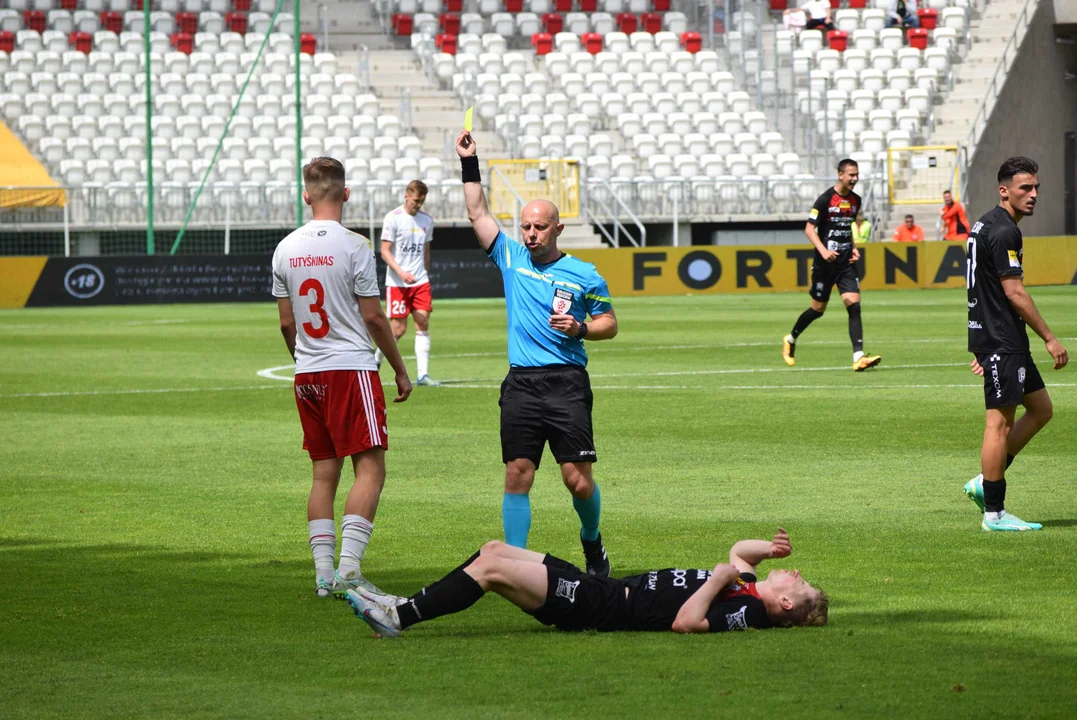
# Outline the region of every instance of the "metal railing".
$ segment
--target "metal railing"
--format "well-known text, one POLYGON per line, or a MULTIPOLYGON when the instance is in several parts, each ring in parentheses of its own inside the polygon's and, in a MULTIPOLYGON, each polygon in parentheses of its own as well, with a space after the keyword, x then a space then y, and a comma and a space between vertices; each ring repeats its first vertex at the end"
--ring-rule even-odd
POLYGON ((1016 57, 1039 4, 1039 0, 1027 0, 1018 17, 1014 29, 1001 52, 1000 58, 986 92, 974 117, 963 145, 966 149, 968 162, 971 163, 979 140, 986 127, 990 114, 1008 76, 1009 69, 1016 57))
MULTIPOLYGON (((506 234, 515 241, 520 242, 520 216, 523 208, 526 203, 524 199, 515 189, 509 179, 497 166, 490 168, 491 172, 491 179, 496 176, 502 181, 504 189, 507 189, 513 197, 511 216, 511 226, 506 234)), ((491 216, 495 218, 499 225, 502 224, 492 212, 491 216)), ((487 188, 487 195, 489 198, 489 191, 487 188)))
POLYGON ((615 248, 621 246, 620 238, 622 234, 633 247, 642 247, 646 245, 646 229, 640 220, 614 191, 606 180, 585 183, 587 191, 584 214, 590 224, 597 227, 608 243, 615 248), (632 221, 639 231, 638 240, 619 219, 622 213, 632 221), (594 191, 600 189, 607 191, 614 207, 620 206, 616 212, 602 197, 602 193, 594 191), (613 225, 612 233, 606 226, 613 225))

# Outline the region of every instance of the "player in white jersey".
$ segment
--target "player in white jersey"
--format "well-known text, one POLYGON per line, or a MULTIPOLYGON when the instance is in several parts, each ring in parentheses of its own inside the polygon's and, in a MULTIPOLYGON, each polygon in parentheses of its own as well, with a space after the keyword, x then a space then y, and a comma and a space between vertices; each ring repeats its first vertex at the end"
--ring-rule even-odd
POLYGON ((415 348, 418 384, 433 386, 439 385, 427 375, 430 352, 429 317, 432 310, 432 297, 428 274, 430 263, 430 247, 433 231, 433 218, 420 210, 429 191, 423 182, 414 179, 406 188, 403 204, 385 215, 381 241, 381 256, 387 265, 386 278, 386 305, 394 336, 398 341, 406 332, 408 314, 413 315, 415 322, 415 348))
POLYGON ((296 362, 295 397, 304 434, 303 445, 313 462, 313 484, 308 503, 308 531, 316 572, 316 594, 343 596, 347 589, 375 587, 363 578, 360 567, 370 536, 385 476, 384 453, 388 446, 385 402, 374 356, 376 343, 396 372, 397 402, 406 400, 412 389, 406 369, 381 306, 374 251, 370 240, 341 226, 343 204, 350 195, 343 166, 336 159, 321 157, 304 166, 305 200, 313 209, 313 220, 287 236, 276 248, 273 259, 273 295, 277 298, 281 330, 290 353, 296 362), (355 480, 345 504, 339 567, 334 571, 335 539, 334 502, 344 457, 352 457, 355 480))

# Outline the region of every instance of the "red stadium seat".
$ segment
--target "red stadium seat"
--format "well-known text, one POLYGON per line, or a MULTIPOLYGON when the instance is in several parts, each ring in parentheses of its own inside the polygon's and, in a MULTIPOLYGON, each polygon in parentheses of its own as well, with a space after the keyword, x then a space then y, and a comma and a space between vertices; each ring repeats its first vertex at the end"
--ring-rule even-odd
POLYGON ((637 31, 638 27, 638 19, 634 14, 628 13, 621 13, 616 16, 616 21, 619 31, 626 34, 630 34, 637 31))
POLYGON ((781 12, 788 8, 788 0, 770 0, 770 8, 771 12, 781 12))
POLYGON ((175 14, 175 26, 178 32, 193 35, 198 32, 198 18, 196 14, 187 12, 183 12, 175 14))
POLYGON ((238 12, 249 12, 251 5, 251 0, 234 0, 233 5, 233 9, 238 12))
POLYGON ((523 11, 523 0, 503 0, 503 5, 506 12, 513 13, 518 13, 523 11))
POLYGON ((78 0, 61 0, 61 8, 67 10, 72 11, 78 8, 78 0))
POLYGON ((193 51, 193 36, 190 34, 182 32, 172 33, 171 40, 172 46, 176 51, 190 55, 193 51))
POLYGON ((317 42, 314 34, 308 33, 300 33, 300 51, 302 54, 313 55, 317 52, 317 42))
POLYGON ((593 55, 597 55, 598 53, 602 52, 604 43, 602 34, 597 33, 586 33, 581 36, 581 43, 584 50, 593 55))
POLYGON ((699 33, 690 31, 682 34, 680 39, 682 47, 689 53, 698 53, 702 48, 702 39, 699 33))
POLYGON ((642 30, 652 34, 656 34, 662 30, 662 19, 661 15, 654 13, 643 13, 640 18, 641 22, 642 30))
POLYGON ((443 33, 446 34, 455 36, 460 34, 460 16, 456 14, 451 14, 447 13, 441 15, 439 18, 440 27, 443 33))
POLYGON ((562 13, 567 12, 571 12, 573 9, 573 5, 572 0, 556 0, 555 5, 556 11, 562 13))
POLYGON ((840 52, 844 52, 847 48, 848 42, 848 33, 843 31, 839 31, 838 30, 826 32, 827 42, 830 49, 840 52))
POLYGON ((394 32, 399 36, 411 36, 413 29, 413 19, 411 15, 398 13, 393 15, 391 19, 394 32))
POLYGON ((455 55, 457 51, 458 43, 457 35, 451 34, 439 34, 435 36, 435 45, 443 53, 451 55, 455 55))
POLYGON ((920 27, 926 30, 932 30, 937 27, 938 17, 938 13, 936 9, 928 8, 922 8, 918 10, 918 15, 921 23, 920 27))
POLYGON ((838 9, 840 6, 840 0, 829 0, 830 5, 832 9, 838 9))
POLYGON ((462 7, 463 3, 462 0, 443 0, 443 9, 447 12, 454 13, 458 13, 462 12, 462 7))
POLYGON ((597 0, 579 0, 579 8, 581 12, 593 12, 597 11, 597 0))
POLYGON ((910 28, 907 32, 907 38, 909 46, 915 48, 922 50, 927 49, 930 34, 929 30, 921 28, 910 28))
POLYGON ((865 9, 867 6, 867 0, 849 0, 849 8, 854 9, 865 9))
POLYGON ((0 52, 10 53, 14 51, 15 41, 14 33, 7 31, 0 31, 0 52))
POLYGON ((40 33, 44 32, 46 28, 46 17, 44 12, 39 10, 26 10, 23 14, 23 23, 25 28, 36 31, 40 33))
MULTIPOLYGON (((123 17, 121 13, 113 11, 103 11, 100 15, 101 28, 118 34, 123 31, 123 17)), ((195 22, 197 27, 197 19, 195 22)))
POLYGON ((563 30, 563 16, 557 13, 546 13, 542 18, 544 31, 549 34, 555 35, 563 30))
POLYGON ((652 8, 654 12, 666 12, 670 10, 671 6, 671 0, 653 0, 652 4, 652 8))
POLYGON ((75 50, 88 54, 92 49, 92 34, 78 31, 69 33, 69 46, 75 50))
POLYGON ((535 51, 536 55, 540 56, 549 54, 553 49, 553 36, 548 33, 537 33, 532 36, 531 40, 531 44, 535 51))
POLYGON ((247 32, 248 20, 246 13, 237 12, 225 13, 225 21, 226 25, 230 31, 243 35, 247 32))

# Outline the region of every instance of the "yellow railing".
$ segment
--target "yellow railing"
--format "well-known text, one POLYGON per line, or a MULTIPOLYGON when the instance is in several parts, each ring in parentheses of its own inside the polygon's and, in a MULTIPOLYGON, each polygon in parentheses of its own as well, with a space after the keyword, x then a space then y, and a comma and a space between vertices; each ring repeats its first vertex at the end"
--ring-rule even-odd
POLYGON ((936 204, 941 202, 943 191, 952 191, 955 200, 960 200, 961 174, 963 170, 961 166, 962 157, 959 146, 918 146, 916 147, 890 148, 887 152, 889 195, 890 203, 896 205, 936 204))
POLYGON ((553 159, 537 160, 489 160, 490 187, 489 202, 491 213, 499 219, 513 218, 513 207, 518 195, 526 201, 538 199, 548 199, 558 207, 561 219, 579 217, 579 166, 576 160, 553 159), (495 168, 501 172, 494 172, 495 168))

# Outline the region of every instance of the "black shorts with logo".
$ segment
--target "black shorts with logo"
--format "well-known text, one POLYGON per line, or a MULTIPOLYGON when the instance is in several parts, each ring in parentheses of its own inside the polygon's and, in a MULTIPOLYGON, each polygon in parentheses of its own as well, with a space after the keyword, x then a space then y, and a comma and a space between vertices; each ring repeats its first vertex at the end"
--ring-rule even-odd
POLYGON ((1024 396, 1045 388, 1045 384, 1030 354, 1007 354, 986 353, 975 356, 983 369, 985 404, 987 409, 1017 406, 1022 404, 1024 396))
POLYGON ((837 285, 840 294, 860 292, 859 280, 856 265, 841 258, 832 263, 815 261, 812 266, 811 277, 810 296, 815 300, 825 303, 829 301, 833 286, 837 285))
POLYGON ((503 462, 521 458, 529 459, 538 467, 547 441, 557 462, 597 462, 593 437, 592 414, 593 397, 586 369, 575 364, 527 368, 512 368, 501 386, 500 406, 501 410, 500 426, 503 462))
POLYGON ((548 585, 545 603, 538 609, 530 613, 534 618, 545 625, 551 625, 563 631, 582 631, 586 630, 613 631, 626 629, 630 615, 625 584, 620 580, 591 576, 563 561, 557 561, 556 567, 546 564, 548 585))

